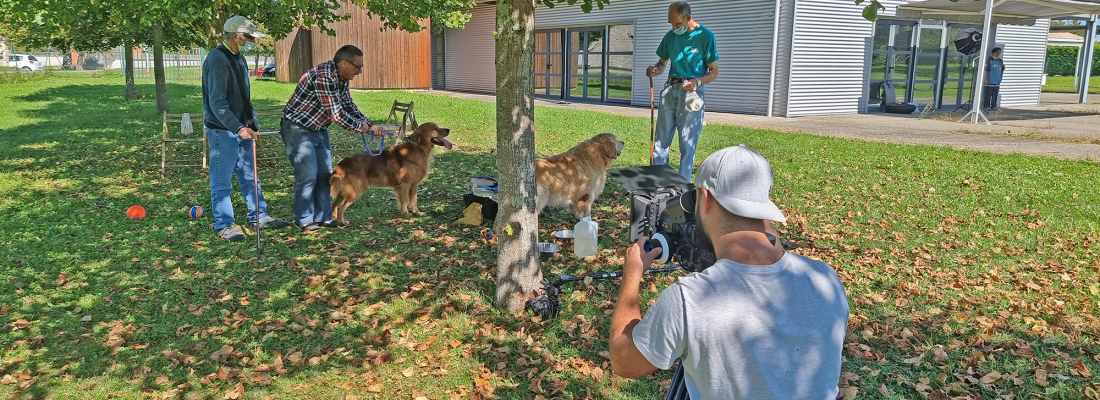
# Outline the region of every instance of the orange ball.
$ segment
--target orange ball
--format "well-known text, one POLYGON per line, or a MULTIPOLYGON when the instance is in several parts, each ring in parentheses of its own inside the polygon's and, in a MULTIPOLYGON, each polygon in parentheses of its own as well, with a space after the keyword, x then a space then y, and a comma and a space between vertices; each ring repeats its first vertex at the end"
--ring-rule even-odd
POLYGON ((129 208, 126 213, 127 217, 131 219, 144 219, 146 216, 146 211, 143 206, 138 205, 134 205, 129 208))

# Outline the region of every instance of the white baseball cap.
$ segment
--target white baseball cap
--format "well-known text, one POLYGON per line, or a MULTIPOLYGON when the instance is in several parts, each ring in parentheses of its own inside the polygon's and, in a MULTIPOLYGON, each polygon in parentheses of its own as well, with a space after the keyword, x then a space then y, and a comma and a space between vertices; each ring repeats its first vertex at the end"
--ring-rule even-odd
POLYGON ((247 34, 255 38, 261 38, 267 36, 259 31, 253 22, 243 16, 237 15, 228 19, 225 23, 223 29, 227 33, 242 33, 247 34))
POLYGON ((742 217, 782 222, 787 221, 782 212, 769 198, 771 188, 773 184, 773 172, 769 163, 758 153, 742 144, 722 149, 708 156, 696 173, 695 186, 707 189, 727 211, 742 217))

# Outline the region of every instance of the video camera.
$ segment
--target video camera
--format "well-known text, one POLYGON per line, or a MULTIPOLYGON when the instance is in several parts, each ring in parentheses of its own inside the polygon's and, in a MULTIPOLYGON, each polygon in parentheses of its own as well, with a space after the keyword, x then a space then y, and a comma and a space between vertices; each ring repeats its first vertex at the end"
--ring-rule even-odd
POLYGON ((655 165, 608 170, 609 174, 621 183, 631 196, 630 241, 634 242, 644 235, 650 237, 645 247, 646 252, 659 247, 664 250, 655 262, 665 264, 673 263, 690 272, 700 271, 714 264, 717 258, 713 246, 698 225, 694 215, 696 198, 694 186, 668 165, 655 165))
MULTIPOLYGON (((682 269, 692 272, 700 271, 714 264, 717 258, 713 246, 698 226, 694 216, 696 196, 693 185, 667 165, 657 165, 608 170, 609 174, 621 183, 631 196, 632 207, 630 220, 631 244, 643 236, 650 237, 645 246, 647 252, 658 247, 664 249, 656 262, 666 264, 677 264, 666 267, 649 269, 645 273, 656 273, 682 269)), ((622 270, 605 273, 577 276, 564 275, 553 281, 543 281, 544 293, 528 301, 526 305, 529 310, 545 319, 551 319, 560 312, 561 306, 559 298, 563 284, 587 279, 612 279, 622 276, 622 270)))

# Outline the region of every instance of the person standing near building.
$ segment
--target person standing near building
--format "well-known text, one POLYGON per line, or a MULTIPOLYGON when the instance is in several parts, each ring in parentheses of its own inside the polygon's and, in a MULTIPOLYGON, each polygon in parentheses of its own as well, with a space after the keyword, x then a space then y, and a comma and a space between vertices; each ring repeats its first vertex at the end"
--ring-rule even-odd
POLYGON ((672 26, 672 30, 665 34, 656 52, 660 60, 646 69, 646 75, 651 78, 663 74, 669 65, 669 75, 660 93, 658 117, 656 123, 655 141, 652 157, 654 165, 669 165, 669 152, 674 134, 679 131, 680 155, 679 173, 691 182, 696 147, 702 127, 704 91, 703 86, 715 80, 718 75, 718 56, 715 36, 711 31, 693 20, 690 7, 686 1, 678 1, 671 4, 668 10, 668 21, 672 26))
POLYGON ((354 45, 346 45, 337 50, 333 59, 317 65, 302 76, 285 109, 281 125, 281 134, 284 141, 288 159, 294 170, 294 209, 296 222, 305 233, 315 233, 322 227, 332 228, 343 226, 341 222, 332 220, 332 211, 329 182, 333 169, 332 151, 328 128, 333 122, 347 130, 358 133, 372 132, 376 135, 384 135, 384 130, 371 122, 355 105, 350 94, 350 81, 364 70, 364 53, 354 45))
POLYGON ((270 217, 266 210, 266 202, 254 171, 254 141, 257 137, 258 126, 250 97, 250 86, 246 62, 240 52, 254 49, 256 38, 265 37, 250 20, 242 16, 233 16, 227 20, 223 27, 224 42, 208 54, 202 66, 202 89, 205 126, 210 152, 211 209, 215 220, 215 230, 219 238, 233 242, 244 240, 244 235, 234 223, 234 213, 231 199, 232 189, 232 176, 236 176, 248 210, 248 217, 254 227, 271 228, 281 228, 289 226, 288 222, 270 217))
POLYGON ((991 56, 986 66, 985 72, 982 105, 985 110, 999 110, 999 88, 1003 78, 1003 72, 1005 68, 1004 62, 1001 58, 1002 50, 1000 47, 995 47, 992 51, 991 56))

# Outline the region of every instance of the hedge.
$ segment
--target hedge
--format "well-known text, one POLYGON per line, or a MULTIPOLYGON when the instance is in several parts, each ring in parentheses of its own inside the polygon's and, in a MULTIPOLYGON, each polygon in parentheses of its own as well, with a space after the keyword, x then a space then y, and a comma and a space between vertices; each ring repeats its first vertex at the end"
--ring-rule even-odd
MULTIPOLYGON (((1074 76, 1079 49, 1075 47, 1059 46, 1048 46, 1045 73, 1051 75, 1074 76)), ((1093 67, 1091 72, 1091 76, 1100 76, 1100 52, 1094 52, 1093 57, 1093 67)))

